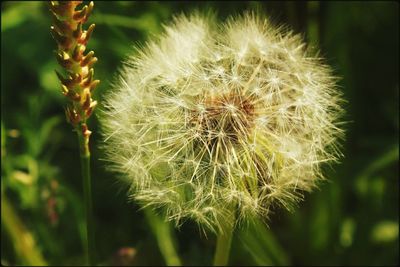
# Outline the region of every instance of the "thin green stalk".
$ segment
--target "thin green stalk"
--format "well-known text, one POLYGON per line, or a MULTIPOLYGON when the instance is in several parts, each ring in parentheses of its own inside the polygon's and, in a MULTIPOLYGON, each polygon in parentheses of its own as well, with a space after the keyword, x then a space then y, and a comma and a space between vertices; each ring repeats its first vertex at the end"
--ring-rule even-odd
POLYGON ((144 211, 147 220, 157 240, 158 245, 161 252, 168 267, 169 266, 181 266, 182 264, 180 259, 176 251, 172 232, 171 231, 171 225, 167 222, 163 221, 158 215, 149 208, 145 208, 144 211))
POLYGON ((57 76, 61 83, 62 93, 66 96, 69 101, 66 111, 66 115, 67 121, 77 130, 80 151, 81 165, 83 184, 86 220, 85 251, 87 265, 94 265, 96 257, 95 252, 95 225, 92 214, 93 212, 91 190, 90 157, 89 140, 91 132, 86 125, 87 120, 91 115, 97 104, 92 98, 92 91, 96 88, 100 81, 94 79, 94 70, 91 66, 98 61, 92 50, 85 54, 86 46, 95 27, 93 23, 85 30, 82 26, 88 19, 94 7, 93 1, 79 9, 76 8, 81 4, 81 1, 49 1, 49 7, 52 18, 51 34, 57 43, 57 52, 56 57, 61 67, 65 70, 66 76, 56 71, 57 76))
POLYGON ((226 225, 226 226, 223 232, 219 233, 217 237, 216 251, 214 257, 214 266, 226 266, 228 263, 231 245, 232 237, 234 228, 234 224, 235 223, 231 222, 226 225))
POLYGON ((13 242, 14 249, 19 260, 21 264, 25 265, 38 266, 46 266, 47 264, 42 255, 35 245, 35 241, 32 235, 25 226, 20 218, 6 198, 5 193, 2 193, 1 200, 1 220, 2 224, 13 242))
MULTIPOLYGON (((96 252, 95 245, 95 234, 94 236, 95 228, 95 223, 93 219, 93 210, 91 188, 90 158, 89 141, 89 136, 84 135, 81 130, 78 130, 78 138, 80 150, 81 167, 81 171, 83 182, 84 198, 85 206, 86 224, 85 251, 86 257, 86 261, 89 266, 93 266, 95 263, 96 252)), ((85 124, 82 124, 80 128, 85 129, 85 124)))
POLYGON ((308 40, 313 46, 318 47, 320 41, 319 39, 320 27, 318 17, 319 15, 320 3, 316 1, 315 2, 309 1, 311 2, 307 2, 308 13, 307 28, 307 38, 308 40))

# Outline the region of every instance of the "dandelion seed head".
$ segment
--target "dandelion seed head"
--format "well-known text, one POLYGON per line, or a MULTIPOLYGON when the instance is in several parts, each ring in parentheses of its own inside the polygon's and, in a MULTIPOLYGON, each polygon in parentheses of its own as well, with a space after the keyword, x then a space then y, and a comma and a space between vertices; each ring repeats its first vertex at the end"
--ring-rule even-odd
POLYGON ((239 221, 254 216, 268 216, 272 207, 279 206, 289 209, 303 197, 303 193, 312 190, 323 177, 320 168, 321 163, 336 161, 340 154, 337 141, 344 133, 339 126, 342 110, 340 106, 342 99, 335 83, 336 79, 327 65, 304 45, 300 37, 273 25, 266 19, 254 14, 233 18, 218 27, 214 17, 196 14, 191 16, 178 16, 159 38, 149 42, 139 54, 129 59, 121 74, 114 93, 109 95, 101 122, 105 141, 104 150, 113 169, 121 173, 130 186, 130 197, 146 206, 158 207, 164 210, 168 219, 174 220, 178 226, 185 218, 192 218, 205 228, 220 231, 230 213, 237 213, 239 221))

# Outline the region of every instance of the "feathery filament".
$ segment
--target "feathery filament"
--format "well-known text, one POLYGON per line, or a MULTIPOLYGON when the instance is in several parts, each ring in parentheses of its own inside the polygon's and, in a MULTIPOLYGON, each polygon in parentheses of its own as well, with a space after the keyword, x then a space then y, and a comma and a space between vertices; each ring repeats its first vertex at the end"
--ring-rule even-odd
POLYGON ((147 205, 164 208, 169 219, 174 220, 179 224, 182 219, 190 217, 206 228, 219 231, 227 216, 235 212, 240 220, 249 216, 268 215, 273 203, 288 208, 301 197, 303 191, 310 191, 323 176, 320 170, 320 163, 336 160, 340 155, 336 140, 343 134, 338 124, 342 111, 340 106, 341 96, 335 87, 336 79, 329 68, 304 45, 300 37, 270 24, 267 20, 252 14, 230 20, 218 28, 212 18, 196 14, 189 17, 182 16, 177 18, 172 26, 166 27, 165 34, 155 41, 151 41, 137 56, 130 59, 124 69, 116 87, 117 91, 109 95, 102 120, 107 158, 116 171, 122 173, 126 181, 132 185, 131 197, 147 205))

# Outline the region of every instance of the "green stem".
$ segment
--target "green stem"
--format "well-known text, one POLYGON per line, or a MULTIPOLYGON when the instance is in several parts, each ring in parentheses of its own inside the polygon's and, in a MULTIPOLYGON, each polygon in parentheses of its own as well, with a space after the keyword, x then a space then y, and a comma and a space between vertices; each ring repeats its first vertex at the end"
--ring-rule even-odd
POLYGON ((157 240, 158 245, 161 252, 168 267, 169 266, 182 266, 181 261, 176 251, 174 241, 173 235, 171 229, 171 225, 167 222, 163 221, 158 215, 149 208, 145 208, 144 211, 147 220, 157 240))
POLYGON ((43 266, 47 265, 41 253, 37 248, 35 244, 35 241, 32 235, 25 226, 20 218, 8 201, 4 193, 2 193, 1 200, 1 220, 2 224, 13 242, 14 249, 19 259, 21 264, 25 265, 38 266, 43 266))
POLYGON ((218 234, 217 238, 216 251, 214 257, 214 266, 226 266, 228 263, 231 245, 232 238, 234 227, 234 223, 233 221, 228 223, 223 231, 218 234))
POLYGON ((319 7, 320 3, 316 1, 314 2, 313 2, 309 1, 311 2, 307 2, 308 13, 307 30, 307 38, 308 40, 313 46, 318 47, 320 41, 319 38, 320 29, 318 28, 320 27, 318 19, 319 7))
POLYGON ((85 248, 86 261, 89 266, 95 266, 95 234, 94 236, 95 228, 95 224, 93 218, 93 210, 91 188, 90 158, 89 141, 89 135, 84 133, 84 129, 87 129, 86 124, 83 123, 77 130, 80 150, 81 168, 81 172, 83 181, 84 199, 85 204, 86 226, 85 248))

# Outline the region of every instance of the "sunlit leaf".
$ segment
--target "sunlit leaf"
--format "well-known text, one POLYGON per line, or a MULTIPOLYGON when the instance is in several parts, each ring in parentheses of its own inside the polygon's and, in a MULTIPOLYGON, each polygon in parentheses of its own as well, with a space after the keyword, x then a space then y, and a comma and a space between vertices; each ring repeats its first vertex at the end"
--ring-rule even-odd
POLYGON ((371 240, 374 242, 379 243, 383 243, 395 241, 398 237, 399 231, 399 226, 398 222, 392 221, 382 221, 373 227, 371 234, 371 240))

